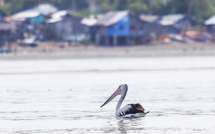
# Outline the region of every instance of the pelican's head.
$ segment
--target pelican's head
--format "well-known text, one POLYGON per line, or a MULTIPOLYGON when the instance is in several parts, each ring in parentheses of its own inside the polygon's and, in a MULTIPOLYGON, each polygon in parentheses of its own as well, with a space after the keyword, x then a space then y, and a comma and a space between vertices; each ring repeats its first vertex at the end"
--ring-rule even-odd
POLYGON ((122 95, 123 96, 123 100, 126 95, 128 88, 127 84, 121 84, 117 89, 107 100, 101 107, 102 107, 108 103, 112 100, 118 95, 122 95))

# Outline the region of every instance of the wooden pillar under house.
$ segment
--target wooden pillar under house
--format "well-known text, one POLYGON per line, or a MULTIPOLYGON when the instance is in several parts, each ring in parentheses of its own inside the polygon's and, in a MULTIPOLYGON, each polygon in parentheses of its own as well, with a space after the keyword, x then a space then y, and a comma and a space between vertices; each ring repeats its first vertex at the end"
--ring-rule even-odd
POLYGON ((100 34, 97 33, 96 36, 96 41, 95 39, 97 47, 99 44, 100 46, 100 34))
POLYGON ((130 45, 129 42, 129 36, 127 36, 126 39, 126 45, 130 45))
POLYGON ((108 46, 109 46, 109 36, 107 34, 105 37, 105 45, 108 46))
POLYGON ((113 37, 113 45, 116 46, 118 45, 118 37, 119 36, 115 35, 113 37))

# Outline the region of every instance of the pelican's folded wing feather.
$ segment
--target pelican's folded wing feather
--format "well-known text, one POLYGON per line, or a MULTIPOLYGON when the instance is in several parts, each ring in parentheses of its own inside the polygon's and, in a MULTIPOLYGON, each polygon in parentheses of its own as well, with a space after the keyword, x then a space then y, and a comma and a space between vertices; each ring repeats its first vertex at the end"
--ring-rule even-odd
POLYGON ((141 108, 143 107, 139 104, 128 104, 116 112, 116 116, 123 116, 131 114, 144 113, 144 108, 141 108))

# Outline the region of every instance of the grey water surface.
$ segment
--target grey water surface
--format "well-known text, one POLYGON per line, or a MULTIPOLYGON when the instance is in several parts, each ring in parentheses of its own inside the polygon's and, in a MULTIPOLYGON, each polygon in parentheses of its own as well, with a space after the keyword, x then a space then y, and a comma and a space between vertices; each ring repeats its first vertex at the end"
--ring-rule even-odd
POLYGON ((150 134, 171 133, 215 133, 215 56, 204 56, 200 57, 141 57, 119 58, 91 58, 69 59, 47 60, 0 60, 0 133, 5 134, 58 134, 81 133, 132 133, 145 133, 150 134), (124 83, 128 84, 128 92, 122 106, 131 103, 140 103, 150 113, 143 118, 123 119, 125 118, 116 118, 114 114, 118 97, 101 109, 100 107, 103 103, 116 89, 119 85, 124 83))

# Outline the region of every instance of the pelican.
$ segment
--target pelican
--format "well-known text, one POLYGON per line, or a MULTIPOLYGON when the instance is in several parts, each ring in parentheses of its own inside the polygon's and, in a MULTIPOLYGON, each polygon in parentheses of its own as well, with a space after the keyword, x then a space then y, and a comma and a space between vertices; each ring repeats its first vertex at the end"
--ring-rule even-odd
POLYGON ((115 114, 118 117, 143 117, 148 113, 150 112, 145 112, 145 110, 139 103, 135 104, 128 104, 122 108, 120 109, 122 103, 127 93, 128 88, 127 84, 121 84, 118 88, 104 103, 101 107, 105 106, 107 104, 112 100, 118 95, 122 95, 121 96, 117 104, 115 114))

